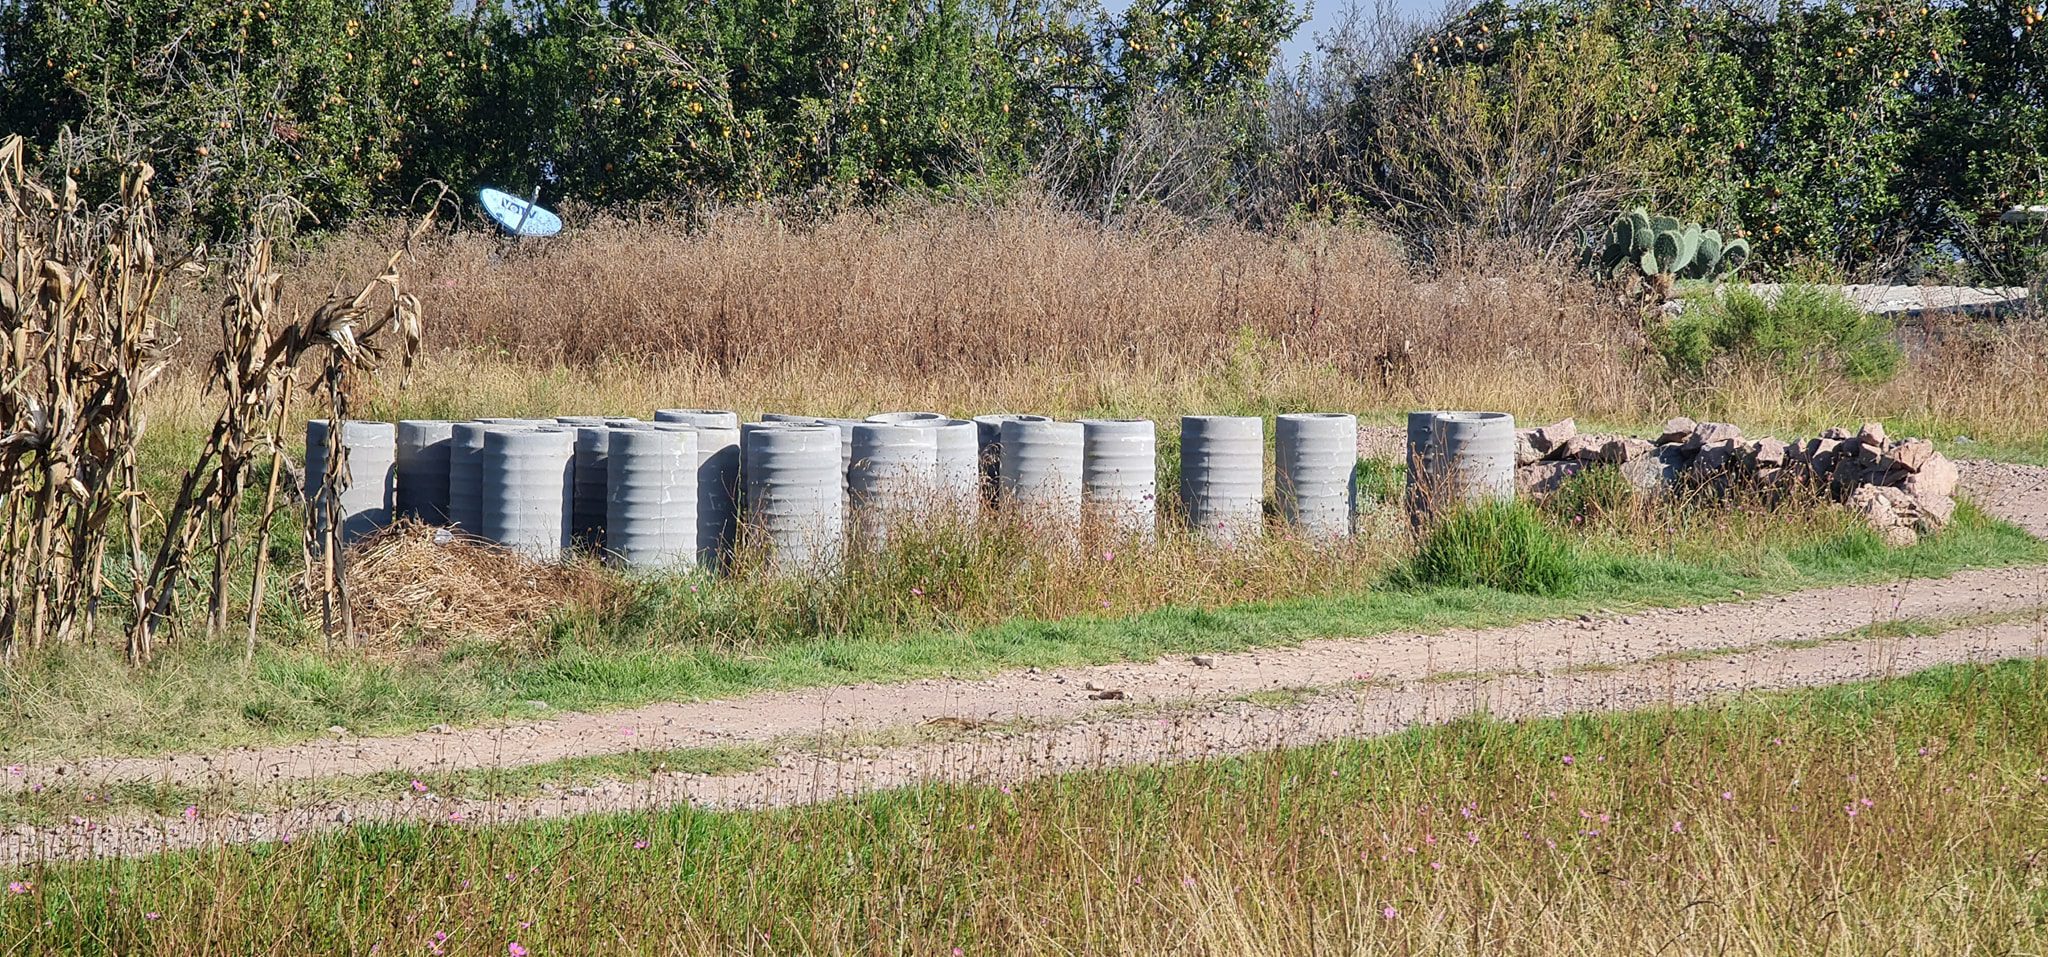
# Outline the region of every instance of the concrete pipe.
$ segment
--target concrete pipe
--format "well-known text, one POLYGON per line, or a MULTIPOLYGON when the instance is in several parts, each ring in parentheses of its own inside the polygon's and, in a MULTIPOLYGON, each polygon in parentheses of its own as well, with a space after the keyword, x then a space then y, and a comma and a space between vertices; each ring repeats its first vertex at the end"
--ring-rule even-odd
POLYGON ((449 524, 457 530, 472 537, 482 537, 480 509, 480 458, 484 434, 494 426, 536 427, 555 424, 550 420, 511 418, 483 418, 465 422, 455 423, 451 430, 449 453, 449 524))
POLYGON ((899 411, 882 413, 870 416, 864 420, 869 423, 890 424, 900 425, 918 421, 944 421, 950 418, 940 413, 932 412, 899 411))
POLYGON ((908 428, 894 423, 865 423, 852 427, 853 459, 848 481, 855 537, 864 547, 879 548, 887 544, 891 533, 931 513, 938 480, 937 433, 932 429, 908 428))
POLYGON ((1282 519, 1305 536, 1320 538, 1344 538, 1354 533, 1356 508, 1357 422, 1354 415, 1338 413, 1293 413, 1276 417, 1275 491, 1282 519))
POLYGON ((573 543, 574 473, 577 432, 557 427, 494 426, 486 431, 480 456, 479 511, 482 537, 537 562, 556 562, 573 543))
POLYGON ((698 562, 698 432, 690 429, 653 429, 619 428, 608 431, 606 455, 607 485, 604 551, 608 561, 630 571, 656 572, 686 570, 698 562))
POLYGON ((994 504, 1000 497, 1001 450, 1002 446, 1001 433, 1003 422, 1012 421, 1048 422, 1053 420, 1043 416, 1018 414, 993 414, 973 417, 977 429, 978 459, 982 475, 982 489, 984 500, 994 504))
POLYGON ((599 419, 592 423, 564 423, 575 435, 575 461, 573 473, 572 533, 577 545, 600 550, 605 543, 609 479, 608 455, 611 431, 615 430, 599 419))
POLYGON ((1145 419, 1087 420, 1081 422, 1084 432, 1083 473, 1083 504, 1092 519, 1119 533, 1151 542, 1157 535, 1157 447, 1155 422, 1145 419))
POLYGON ((741 431, 746 508, 744 518, 771 550, 773 563, 786 570, 808 573, 827 571, 838 559, 844 535, 843 468, 840 463, 838 429, 820 425, 758 423, 741 431))
POLYGON ((963 525, 972 525, 978 518, 981 506, 978 427, 972 420, 942 419, 915 419, 902 423, 904 427, 931 431, 934 435, 937 470, 933 502, 939 516, 963 525))
POLYGON ((450 458, 454 423, 446 420, 403 420, 397 424, 395 448, 395 490, 394 505, 396 516, 441 525, 449 522, 450 458))
POLYGON ((1189 527, 1200 536, 1219 543, 1234 543, 1258 536, 1263 525, 1264 450, 1263 419, 1253 416, 1183 416, 1182 420, 1180 489, 1189 527))
POLYGON ((1442 483, 1439 500, 1467 503, 1512 499, 1515 495, 1516 440, 1514 419, 1511 414, 1494 412, 1444 412, 1435 417, 1432 446, 1442 483))
POLYGON ((656 411, 654 421, 684 423, 700 428, 720 428, 737 430, 740 425, 739 416, 735 412, 724 410, 694 409, 661 409, 656 411))
MULTIPOLYGON (((396 427, 388 422, 350 420, 343 422, 338 443, 343 453, 340 488, 338 494, 338 527, 343 543, 354 542, 389 524, 393 515, 395 483, 396 427)), ((326 516, 321 496, 332 437, 327 419, 318 419, 308 422, 304 493, 311 504, 314 528, 325 528, 326 516)))
POLYGON ((565 426, 602 426, 608 424, 605 416, 557 416, 553 421, 557 424, 565 426))
POLYGON ((1072 537, 1078 532, 1082 516, 1082 490, 1084 429, 1080 422, 1059 422, 1036 416, 1008 418, 1000 426, 1000 498, 1005 506, 1016 510, 1046 533, 1072 537))

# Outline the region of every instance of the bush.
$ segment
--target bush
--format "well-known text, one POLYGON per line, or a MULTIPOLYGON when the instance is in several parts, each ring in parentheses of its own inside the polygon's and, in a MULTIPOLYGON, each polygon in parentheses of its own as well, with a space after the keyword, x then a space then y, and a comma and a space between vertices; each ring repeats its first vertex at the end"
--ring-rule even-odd
POLYGON ((1414 558, 1396 577, 1398 583, 1411 587, 1485 587, 1520 594, 1555 595, 1571 592, 1579 579, 1579 561, 1572 546, 1557 534, 1532 507, 1519 503, 1496 503, 1465 508, 1435 525, 1425 536, 1414 558))
POLYGON ((1867 313, 1835 291, 1814 286, 1786 285, 1775 299, 1769 301, 1742 287, 1729 287, 1689 300, 1685 311, 1655 331, 1652 344, 1675 373, 1698 378, 1724 359, 1765 361, 1787 377, 1839 378, 1858 383, 1880 383, 1894 376, 1903 357, 1891 319, 1867 313))
POLYGON ((1616 465, 1598 465, 1584 470, 1564 480, 1552 494, 1544 500, 1543 507, 1561 520, 1577 524, 1593 522, 1607 516, 1628 515, 1641 506, 1642 495, 1616 465))

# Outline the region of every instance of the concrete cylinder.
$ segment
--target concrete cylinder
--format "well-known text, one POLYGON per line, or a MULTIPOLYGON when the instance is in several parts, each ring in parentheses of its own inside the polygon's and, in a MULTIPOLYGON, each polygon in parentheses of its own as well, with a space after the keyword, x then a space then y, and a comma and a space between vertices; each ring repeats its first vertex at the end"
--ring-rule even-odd
MULTIPOLYGON (((338 500, 338 525, 343 543, 354 542, 390 524, 393 516, 395 484, 396 428, 392 423, 360 420, 344 421, 337 443, 344 456, 338 500)), ((324 484, 331 437, 328 420, 318 419, 308 421, 304 492, 311 507, 311 516, 315 528, 323 528, 327 518, 321 494, 324 484)))
POLYGON ((395 450, 395 482, 394 505, 396 516, 439 525, 449 523, 450 458, 454 423, 446 420, 403 420, 397 424, 395 450))
POLYGON ((742 474, 745 491, 745 521, 772 551, 774 564, 786 570, 811 573, 826 570, 839 559, 845 519, 839 432, 835 427, 794 423, 752 423, 742 429, 742 474))
POLYGON ((1084 506, 1091 519, 1118 533, 1148 541, 1156 539, 1157 517, 1157 448, 1155 423, 1148 419, 1082 420, 1084 434, 1083 475, 1084 506))
POLYGON ((1080 422, 1060 422, 1034 416, 1009 418, 1000 425, 1000 499, 1006 507, 1015 509, 1046 532, 1071 535, 1077 532, 1082 516, 1082 490, 1084 430, 1080 422))
POLYGON ((1354 415, 1338 413, 1293 413, 1276 417, 1275 491, 1282 519, 1305 536, 1320 538, 1346 538, 1354 532, 1356 507, 1357 423, 1354 415))
POLYGON ((608 424, 605 416, 557 416, 553 421, 557 424, 565 426, 602 426, 608 424))
POLYGON ((483 447, 479 455, 479 510, 482 537, 537 562, 557 562, 573 542, 574 473, 577 432, 557 427, 494 426, 485 432, 483 447))
POLYGON ((620 428, 608 432, 606 453, 607 487, 604 549, 608 561, 631 571, 680 571, 696 565, 698 557, 697 431, 688 429, 652 429, 620 428))
MULTIPOLYGON (((722 568, 737 538, 741 484, 741 432, 733 413, 718 413, 730 419, 707 415, 695 420, 696 444, 697 535, 698 563, 708 569, 722 568), (731 420, 732 426, 708 424, 731 420)), ((692 424, 683 419, 675 424, 692 424)))
POLYGON ((612 428, 623 427, 642 423, 637 417, 625 416, 620 416, 616 417, 603 417, 602 424, 612 428))
POLYGON ((612 427, 605 424, 601 418, 588 422, 564 424, 575 434, 575 462, 573 474, 572 532, 576 544, 600 549, 604 546, 608 505, 609 468, 607 460, 612 427))
POLYGON ((551 420, 511 418, 482 418, 467 422, 455 423, 451 430, 449 453, 449 522, 456 530, 474 537, 482 537, 480 506, 480 458, 485 433, 493 426, 515 426, 534 427, 553 424, 551 420))
POLYGON ((879 548, 886 544, 893 531, 932 513, 938 478, 937 434, 933 429, 909 428, 897 424, 870 422, 852 427, 853 460, 849 478, 849 492, 856 540, 869 547, 879 548))
POLYGON ((1516 435, 1513 415, 1497 412, 1443 412, 1434 419, 1432 454, 1438 457, 1437 468, 1441 475, 1442 493, 1438 500, 1470 503, 1511 499, 1515 496, 1516 435))
POLYGON ((901 423, 904 427, 927 430, 933 432, 937 466, 933 507, 942 510, 938 516, 961 524, 973 524, 978 518, 981 505, 978 426, 972 420, 942 419, 915 419, 901 423))
POLYGON ((726 410, 692 409, 661 409, 656 411, 654 421, 659 422, 675 422, 688 424, 700 428, 720 428, 736 430, 741 426, 737 413, 726 410))
POLYGON ((1180 489, 1189 527, 1200 536, 1219 543, 1237 542, 1259 535, 1263 525, 1264 449, 1263 421, 1258 417, 1226 416, 1184 416, 1182 420, 1180 489))
POLYGON ((982 474, 982 485, 984 500, 993 503, 1000 498, 1001 451, 1002 447, 1001 430, 1004 422, 1013 421, 1047 422, 1052 420, 1043 416, 1015 414, 993 414, 973 417, 977 429, 978 457, 982 474))
POLYGON ((868 417, 864 420, 869 423, 894 424, 899 425, 917 421, 949 420, 948 416, 934 412, 898 411, 877 414, 868 417))

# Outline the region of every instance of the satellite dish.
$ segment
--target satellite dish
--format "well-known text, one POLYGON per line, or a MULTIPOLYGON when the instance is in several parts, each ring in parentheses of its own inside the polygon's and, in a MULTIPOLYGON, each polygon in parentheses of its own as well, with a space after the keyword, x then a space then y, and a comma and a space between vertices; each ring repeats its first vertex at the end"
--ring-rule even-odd
POLYGON ((526 200, 492 188, 480 190, 479 200, 487 215, 508 235, 523 237, 544 237, 556 235, 563 224, 557 215, 526 200))

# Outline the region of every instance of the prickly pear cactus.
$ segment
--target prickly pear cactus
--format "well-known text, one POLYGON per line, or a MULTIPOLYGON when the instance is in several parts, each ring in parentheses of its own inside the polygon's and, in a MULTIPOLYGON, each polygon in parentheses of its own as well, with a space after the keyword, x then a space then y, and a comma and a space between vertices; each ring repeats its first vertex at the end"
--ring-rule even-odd
POLYGON ((1587 248, 1588 264, 1597 275, 1618 280, 1633 277, 1659 281, 1666 286, 1675 279, 1713 280, 1734 272, 1749 260, 1749 245, 1742 239, 1725 240, 1716 229, 1703 228, 1697 223, 1683 223, 1673 217, 1653 215, 1640 206, 1614 219, 1598 246, 1587 248))

